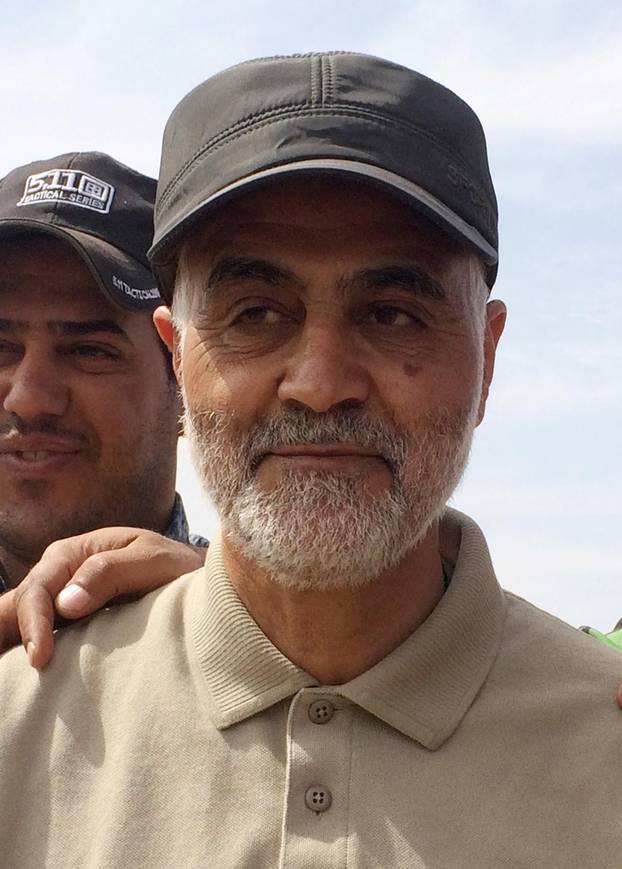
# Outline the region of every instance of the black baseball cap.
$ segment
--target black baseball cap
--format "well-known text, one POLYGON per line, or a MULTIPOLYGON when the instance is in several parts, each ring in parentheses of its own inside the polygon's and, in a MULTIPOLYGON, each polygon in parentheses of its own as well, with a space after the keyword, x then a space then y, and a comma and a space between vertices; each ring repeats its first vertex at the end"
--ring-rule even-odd
POLYGON ((174 110, 165 129, 155 214, 155 237, 149 256, 164 298, 171 301, 179 244, 195 224, 215 206, 255 185, 295 173, 339 173, 390 190, 454 238, 461 240, 485 261, 489 287, 495 282, 498 261, 497 204, 489 169, 484 131, 474 111, 450 90, 419 73, 383 59, 356 53, 333 52, 263 58, 237 65, 215 75, 189 93, 174 110))
POLYGON ((45 233, 66 240, 83 259, 103 293, 115 304, 131 310, 151 310, 162 302, 147 257, 147 251, 152 239, 156 181, 133 170, 105 154, 97 152, 74 152, 31 163, 9 172, 0 182, 0 242, 17 233, 45 233))

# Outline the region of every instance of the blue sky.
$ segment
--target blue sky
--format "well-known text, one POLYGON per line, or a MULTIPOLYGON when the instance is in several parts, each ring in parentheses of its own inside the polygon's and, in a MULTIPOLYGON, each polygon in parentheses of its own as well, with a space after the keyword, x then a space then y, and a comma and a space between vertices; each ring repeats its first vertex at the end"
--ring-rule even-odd
MULTIPOLYGON (((622 548, 620 522, 622 396, 621 227, 622 221, 622 25, 617 2, 588 3, 563 0, 515 3, 448 0, 372 3, 333 0, 217 3, 193 0, 109 0, 105 3, 24 1, 4 4, 0 42, 0 108, 3 134, 0 152, 0 175, 22 163, 74 149, 101 149, 146 173, 157 174, 162 128, 172 108, 189 89, 224 66, 259 55, 342 48, 378 54, 421 71, 455 90, 476 109, 485 127, 500 209, 501 268, 494 294, 508 302, 510 318, 499 356, 488 415, 478 432, 471 463, 453 504, 474 516, 485 529, 501 583, 570 622, 608 628, 622 615, 622 548)), ((196 531, 215 531, 215 514, 202 500, 182 443, 179 479, 196 531)))

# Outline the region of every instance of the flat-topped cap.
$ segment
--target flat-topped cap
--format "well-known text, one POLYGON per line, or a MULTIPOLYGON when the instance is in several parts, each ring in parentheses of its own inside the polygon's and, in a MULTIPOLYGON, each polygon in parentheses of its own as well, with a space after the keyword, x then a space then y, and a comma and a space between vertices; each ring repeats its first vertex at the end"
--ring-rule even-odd
POLYGON ((488 165, 485 137, 480 122, 470 107, 450 90, 423 75, 389 61, 361 54, 334 52, 259 59, 240 64, 215 75, 189 93, 174 110, 165 129, 155 216, 155 239, 149 255, 164 297, 171 301, 179 246, 189 231, 216 206, 253 186, 296 173, 341 173, 390 190, 436 224, 443 231, 460 240, 484 259, 489 286, 495 282, 497 263, 497 204, 488 165))

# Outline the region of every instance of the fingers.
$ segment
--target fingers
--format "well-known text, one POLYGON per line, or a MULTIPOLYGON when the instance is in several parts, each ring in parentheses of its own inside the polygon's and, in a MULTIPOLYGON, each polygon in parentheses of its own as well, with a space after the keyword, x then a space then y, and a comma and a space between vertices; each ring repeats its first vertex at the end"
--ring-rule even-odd
MULTIPOLYGON (((60 591, 55 600, 56 609, 64 618, 77 619, 91 614, 122 593, 124 580, 126 584, 125 593, 130 593, 127 583, 127 577, 130 572, 127 546, 118 550, 98 553, 87 558, 75 571, 69 583, 60 591)), ((141 570, 139 565, 133 565, 132 582, 140 582, 140 577, 136 575, 136 570, 140 574, 141 570)))
POLYGON ((111 545, 124 545, 138 533, 137 529, 113 529, 101 530, 54 542, 46 549, 42 557, 16 589, 4 595, 0 601, 0 612, 3 649, 22 641, 32 665, 40 669, 47 664, 53 652, 53 631, 55 623, 54 597, 71 579, 77 569, 91 553, 111 545))
POLYGON ((0 644, 1 650, 22 641, 32 665, 38 668, 45 666, 52 656, 54 647, 53 630, 59 616, 69 619, 81 618, 120 598, 141 596, 202 565, 206 551, 162 537, 153 532, 132 528, 107 528, 52 543, 18 588, 3 596, 0 602, 0 644))
POLYGON ((70 558, 60 558, 56 549, 52 546, 47 549, 42 559, 25 578, 19 586, 0 598, 0 649, 4 650, 22 642, 27 653, 32 666, 40 668, 47 663, 53 648, 54 611, 53 598, 71 576, 71 563, 77 558, 73 548, 64 548, 70 558))
POLYGON ((56 609, 64 618, 77 619, 91 614, 116 598, 141 593, 146 593, 170 580, 170 575, 153 584, 153 571, 149 564, 150 558, 146 561, 136 560, 127 546, 119 550, 101 553, 87 558, 75 572, 70 583, 60 591, 55 600, 56 609))
POLYGON ((66 618, 73 619, 89 615, 108 603, 122 597, 134 597, 143 595, 164 585, 181 575, 197 568, 204 562, 204 552, 197 552, 192 547, 162 537, 154 533, 143 531, 126 546, 117 550, 98 553, 88 558, 76 570, 70 582, 58 595, 55 600, 57 612, 66 618))
POLYGON ((48 663, 53 651, 54 608, 53 597, 49 590, 44 586, 33 584, 24 589, 17 602, 17 617, 19 632, 31 666, 40 669, 48 663))
POLYGON ((0 596, 0 652, 3 652, 20 642, 20 637, 17 618, 16 605, 16 590, 13 589, 0 596))

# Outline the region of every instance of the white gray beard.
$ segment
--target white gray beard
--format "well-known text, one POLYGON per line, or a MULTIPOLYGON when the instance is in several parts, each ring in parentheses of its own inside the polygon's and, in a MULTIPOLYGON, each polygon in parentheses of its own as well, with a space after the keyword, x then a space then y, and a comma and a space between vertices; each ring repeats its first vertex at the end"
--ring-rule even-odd
POLYGON ((467 409, 439 410, 422 418, 416 432, 406 432, 383 420, 370 421, 363 413, 314 415, 303 410, 287 411, 257 426, 253 433, 241 433, 221 413, 185 410, 185 428, 202 483, 218 508, 225 534, 242 555, 267 572, 273 580, 288 588, 325 590, 362 587, 399 563, 410 550, 414 550, 440 515, 467 465, 477 411, 476 404, 467 409), (341 441, 379 447, 393 471, 393 484, 381 495, 371 495, 363 477, 327 472, 285 472, 268 492, 258 487, 252 458, 270 446, 341 441))

